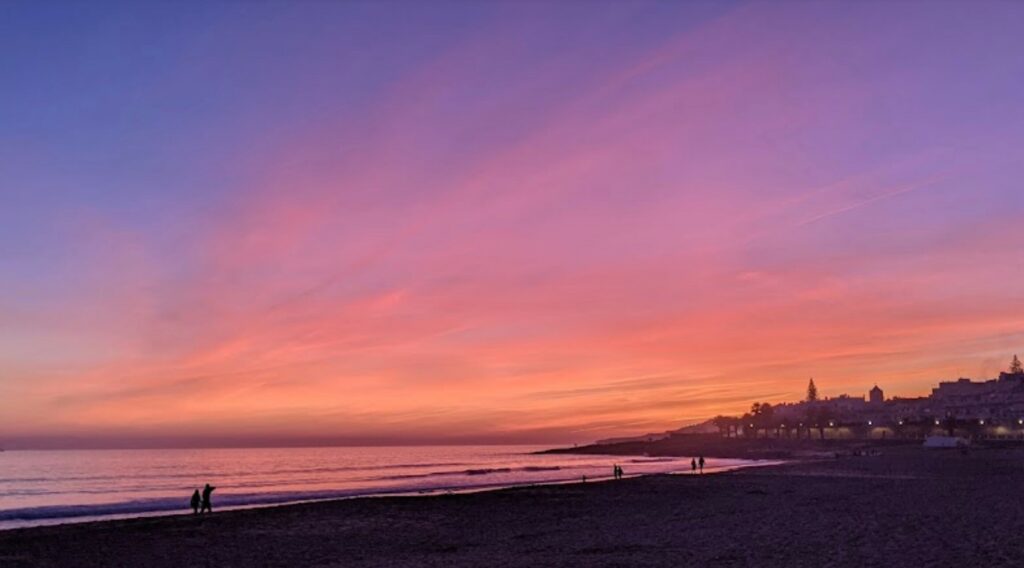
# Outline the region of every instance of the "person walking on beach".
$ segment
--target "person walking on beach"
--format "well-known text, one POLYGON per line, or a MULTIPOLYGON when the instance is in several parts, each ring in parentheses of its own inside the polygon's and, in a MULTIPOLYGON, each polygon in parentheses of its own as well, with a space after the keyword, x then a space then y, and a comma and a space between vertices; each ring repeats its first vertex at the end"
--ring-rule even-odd
POLYGON ((212 513, 211 494, 216 488, 207 483, 204 488, 202 492, 202 502, 200 512, 208 512, 212 513))
POLYGON ((699 466, 700 472, 702 475, 705 462, 705 460, 703 456, 701 456, 700 455, 698 464, 699 466))
POLYGON ((697 462, 695 458, 691 458, 691 467, 692 473, 696 474, 697 468, 697 462))
POLYGON ((618 479, 622 479, 624 474, 623 470, 621 466, 617 466, 617 469, 618 479))
POLYGON ((191 500, 191 506, 194 515, 199 514, 200 505, 201 501, 200 493, 197 488, 192 495, 191 500))

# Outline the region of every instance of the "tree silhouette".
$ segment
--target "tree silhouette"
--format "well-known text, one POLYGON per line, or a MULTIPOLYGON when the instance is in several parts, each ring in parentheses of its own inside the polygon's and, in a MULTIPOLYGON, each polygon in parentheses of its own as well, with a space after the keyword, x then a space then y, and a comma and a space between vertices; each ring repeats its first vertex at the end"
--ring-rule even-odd
POLYGON ((774 412, 773 406, 769 403, 754 403, 751 408, 750 414, 754 427, 755 437, 758 429, 764 429, 766 438, 768 437, 769 431, 773 424, 774 412))
POLYGON ((731 418, 721 415, 719 415, 712 419, 712 423, 718 428, 720 435, 724 437, 728 437, 731 422, 731 418))
POLYGON ((811 377, 807 390, 807 402, 816 402, 818 399, 818 392, 815 383, 811 377))
POLYGON ((825 440, 825 428, 829 426, 830 422, 834 419, 834 415, 830 408, 823 406, 811 410, 808 414, 808 421, 817 428, 819 432, 819 436, 821 440, 825 440))
POLYGON ((1021 363, 1016 354, 1013 357, 1009 370, 1009 374, 1024 374, 1024 368, 1021 363))
POLYGON ((756 438, 756 430, 754 424, 754 418, 752 414, 748 412, 743 415, 740 419, 744 432, 745 437, 750 437, 752 436, 756 438))

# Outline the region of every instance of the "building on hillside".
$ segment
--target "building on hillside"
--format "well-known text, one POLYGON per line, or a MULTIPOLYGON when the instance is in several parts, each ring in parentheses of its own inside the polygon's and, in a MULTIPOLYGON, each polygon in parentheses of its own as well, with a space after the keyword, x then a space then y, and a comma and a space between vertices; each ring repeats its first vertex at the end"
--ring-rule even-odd
POLYGON ((1001 420, 1024 420, 1024 373, 1001 373, 998 379, 976 382, 966 378, 961 378, 956 381, 941 382, 932 392, 931 398, 934 406, 942 409, 944 415, 962 419, 1001 420))
POLYGON ((762 421, 752 434, 774 427, 776 436, 810 436, 813 428, 823 437, 846 438, 924 437, 938 430, 952 430, 961 436, 1007 439, 1024 439, 1024 372, 1016 361, 1010 372, 1003 372, 995 379, 976 381, 966 378, 940 382, 929 396, 885 398, 884 391, 877 384, 864 396, 841 395, 836 397, 774 405, 768 423, 762 421))
POLYGON ((932 409, 932 401, 930 397, 891 397, 885 404, 886 410, 892 422, 898 424, 909 419, 914 419, 933 418, 935 415, 932 409))
POLYGON ((837 397, 824 399, 821 405, 830 410, 835 414, 842 416, 860 414, 867 410, 867 402, 863 396, 858 397, 842 394, 837 397))

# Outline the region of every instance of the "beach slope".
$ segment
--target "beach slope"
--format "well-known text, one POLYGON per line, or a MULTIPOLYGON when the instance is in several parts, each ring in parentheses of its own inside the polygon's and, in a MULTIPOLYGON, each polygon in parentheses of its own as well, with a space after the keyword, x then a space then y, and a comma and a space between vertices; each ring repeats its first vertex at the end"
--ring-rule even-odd
POLYGON ((664 475, 610 482, 531 487, 462 495, 368 498, 219 513, 206 517, 179 516, 0 531, 0 566, 35 566, 531 566, 1024 566, 1023 502, 1024 454, 1018 450, 983 450, 968 454, 897 447, 878 456, 845 458, 749 469, 715 475, 664 475))

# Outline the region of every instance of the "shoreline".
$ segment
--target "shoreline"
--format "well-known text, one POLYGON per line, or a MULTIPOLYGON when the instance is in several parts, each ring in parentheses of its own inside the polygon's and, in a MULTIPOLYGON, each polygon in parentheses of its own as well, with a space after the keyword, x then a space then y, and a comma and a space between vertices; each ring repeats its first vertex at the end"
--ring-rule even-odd
POLYGON ((677 566, 685 564, 728 566, 878 566, 901 565, 956 566, 1024 566, 1024 536, 1014 529, 1024 516, 1014 495, 1024 480, 1024 451, 1017 449, 979 449, 965 455, 955 451, 890 448, 877 455, 793 462, 728 471, 721 475, 652 475, 598 482, 518 487, 471 493, 336 500, 225 512, 198 518, 182 515, 26 528, 0 532, 0 565, 13 568, 36 566, 179 566, 187 561, 202 566, 235 565, 286 566, 555 566, 677 566))
POLYGON ((841 439, 745 438, 725 437, 715 434, 687 434, 649 440, 637 440, 548 449, 535 452, 540 455, 642 455, 652 457, 704 456, 713 458, 758 460, 771 459, 791 460, 845 455, 865 450, 921 446, 922 440, 893 438, 887 439, 841 439))
MULTIPOLYGON (((580 484, 580 478, 537 482, 499 483, 470 486, 456 486, 431 489, 362 492, 345 495, 338 494, 324 497, 289 499, 237 505, 225 505, 216 509, 216 515, 228 514, 233 512, 363 499, 398 498, 427 498, 448 495, 461 495, 500 491, 528 487, 539 487, 580 484)), ((111 522, 174 517, 193 517, 187 508, 179 507, 174 509, 105 514, 87 514, 50 518, 26 519, 12 519, 0 522, 0 533, 38 528, 111 522)), ((748 468, 780 465, 787 462, 780 460, 750 460, 754 463, 739 464, 711 467, 702 475, 715 475, 748 468)), ((623 479, 631 479, 661 475, 693 475, 686 471, 626 474, 623 479)), ((586 478, 586 483, 599 483, 615 481, 611 475, 586 478)), ((630 457, 621 455, 609 455, 609 457, 630 457)))

